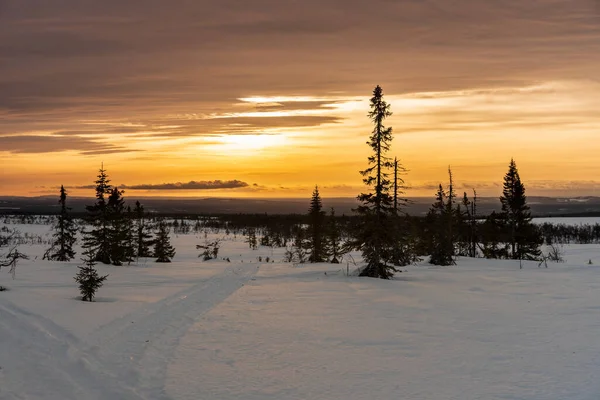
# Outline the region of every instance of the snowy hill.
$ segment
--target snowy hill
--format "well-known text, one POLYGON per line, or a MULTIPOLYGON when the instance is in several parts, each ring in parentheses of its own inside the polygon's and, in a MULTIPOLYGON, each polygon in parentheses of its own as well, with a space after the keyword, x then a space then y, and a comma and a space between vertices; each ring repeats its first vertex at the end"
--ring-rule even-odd
MULTIPOLYGON (((267 248, 251 251, 241 239, 226 238, 219 254, 232 260, 201 262, 194 247, 205 239, 189 235, 173 238, 177 253, 173 264, 161 265, 146 260, 124 267, 99 266, 100 272, 110 274, 95 303, 80 302, 73 278, 78 262, 58 263, 41 261, 44 245, 33 245, 20 248, 32 258, 19 265, 15 281, 2 269, 0 283, 11 290, 0 293, 0 399, 375 399, 459 399, 594 400, 600 397, 600 249, 596 245, 564 247, 566 263, 540 268, 532 261, 519 270, 518 262, 460 258, 457 266, 440 268, 425 263, 407 269, 390 282, 346 275, 346 264, 293 265, 281 262, 284 250, 267 248), (263 262, 268 255, 275 263, 263 262)), ((23 225, 19 229, 47 235, 48 226, 23 225)))

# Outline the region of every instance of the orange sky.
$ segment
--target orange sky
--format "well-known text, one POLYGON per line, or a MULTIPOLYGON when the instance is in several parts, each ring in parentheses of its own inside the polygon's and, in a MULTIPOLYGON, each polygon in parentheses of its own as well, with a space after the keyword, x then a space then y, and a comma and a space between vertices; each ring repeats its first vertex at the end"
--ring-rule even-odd
POLYGON ((599 2, 582 0, 496 1, 455 0, 407 1, 241 1, 148 1, 144 9, 118 1, 86 2, 67 0, 52 4, 39 0, 8 0, 0 3, 0 195, 52 195, 62 183, 75 195, 94 195, 89 188, 102 161, 114 184, 127 186, 127 195, 183 196, 306 197, 317 183, 324 197, 355 196, 363 189, 358 171, 366 166, 369 133, 368 99, 374 86, 380 83, 394 114, 387 123, 395 129, 391 156, 397 156, 410 171, 406 177, 409 196, 432 196, 450 164, 460 189, 476 188, 481 195, 497 195, 509 161, 514 156, 530 195, 600 195, 600 18, 599 2))

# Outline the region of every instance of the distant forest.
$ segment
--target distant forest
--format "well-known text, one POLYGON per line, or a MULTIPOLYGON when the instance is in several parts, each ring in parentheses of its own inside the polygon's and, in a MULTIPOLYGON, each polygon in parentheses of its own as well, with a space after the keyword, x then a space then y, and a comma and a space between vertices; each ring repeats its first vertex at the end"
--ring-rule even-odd
MULTIPOLYGON (((306 198, 280 199, 201 198, 171 198, 138 197, 134 198, 143 203, 148 211, 155 215, 175 217, 192 217, 206 215, 250 214, 304 214, 306 210, 306 198)), ((593 197, 555 198, 549 197, 527 196, 533 217, 555 216, 600 216, 600 197, 593 197)), ((36 197, 0 197, 0 214, 14 214, 51 215, 59 213, 59 206, 56 200, 56 195, 36 197)), ((351 215, 358 204, 357 200, 353 198, 330 198, 324 197, 323 206, 328 209, 333 207, 338 215, 351 215)), ((408 197, 409 202, 406 206, 405 211, 414 216, 426 216, 433 199, 433 192, 431 197, 408 197)), ((479 197, 478 202, 478 208, 481 216, 489 215, 492 211, 500 212, 501 204, 498 197, 479 197)), ((85 212, 85 206, 94 201, 91 194, 89 198, 69 196, 69 204, 74 215, 84 216, 85 212)), ((134 206, 135 200, 131 202, 126 198, 126 204, 134 206)))

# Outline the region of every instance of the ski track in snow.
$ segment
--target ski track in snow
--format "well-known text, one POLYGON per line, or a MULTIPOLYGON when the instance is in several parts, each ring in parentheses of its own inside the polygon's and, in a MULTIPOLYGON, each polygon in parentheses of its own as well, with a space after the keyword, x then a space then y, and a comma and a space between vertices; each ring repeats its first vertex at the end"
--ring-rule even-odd
POLYGON ((257 273, 259 265, 228 267, 222 272, 155 303, 148 304, 133 312, 101 327, 82 341, 48 319, 27 312, 12 305, 0 303, 0 354, 9 354, 8 359, 22 359, 23 366, 0 366, 0 398, 8 400, 18 399, 20 397, 4 397, 1 382, 16 382, 16 387, 9 388, 8 393, 35 393, 35 397, 28 398, 58 399, 75 398, 98 399, 169 399, 164 390, 167 366, 181 338, 202 316, 234 293, 257 273), (26 347, 30 355, 37 358, 35 363, 13 354, 26 347), (15 375, 10 371, 23 371, 29 365, 35 365, 35 371, 30 369, 26 377, 15 375), (61 393, 47 393, 46 388, 61 386, 61 393), (126 382, 135 383, 133 387, 129 387, 126 382))
POLYGON ((0 398, 4 400, 39 398, 39 399, 58 400, 81 398, 97 400, 111 398, 128 400, 141 399, 134 390, 124 385, 117 384, 112 371, 103 367, 97 359, 81 351, 82 343, 62 328, 45 318, 29 313, 9 304, 0 304, 0 354, 11 360, 11 365, 0 365, 0 387, 0 398), (52 391, 58 386, 56 382, 60 382, 60 392, 52 391), (8 392, 3 392, 3 386, 8 382, 8 392), (28 393, 26 398, 14 393, 28 393), (30 359, 35 357, 35 363, 30 359), (23 354, 22 349, 28 350, 23 354), (26 376, 21 373, 27 371, 26 376))

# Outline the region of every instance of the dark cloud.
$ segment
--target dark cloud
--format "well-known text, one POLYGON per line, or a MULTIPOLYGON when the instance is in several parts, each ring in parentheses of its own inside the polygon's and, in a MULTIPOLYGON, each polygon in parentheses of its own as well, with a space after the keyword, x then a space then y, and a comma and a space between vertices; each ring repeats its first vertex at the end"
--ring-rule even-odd
POLYGON ((121 185, 120 188, 134 190, 199 190, 222 189, 227 189, 244 188, 249 186, 248 183, 242 181, 236 180, 223 181, 219 180, 212 181, 192 181, 184 183, 178 182, 174 183, 152 184, 128 185, 121 185))
POLYGON ((135 150, 119 147, 114 145, 97 142, 92 140, 79 137, 53 136, 27 135, 23 136, 0 136, 0 150, 12 153, 45 153, 74 150, 86 155, 110 154, 120 152, 130 152, 135 150))

